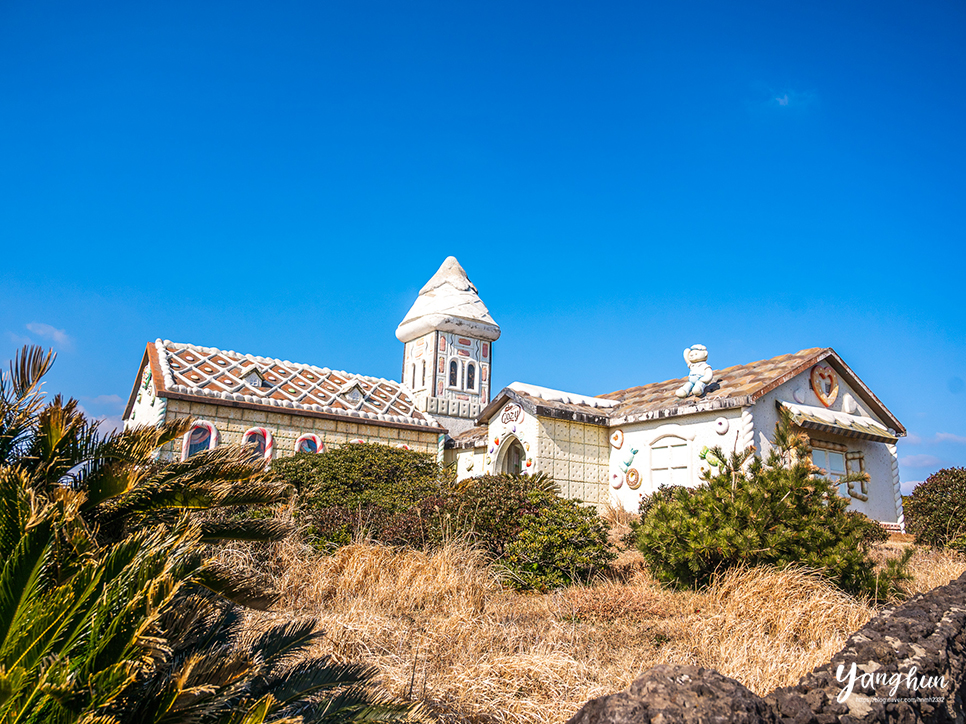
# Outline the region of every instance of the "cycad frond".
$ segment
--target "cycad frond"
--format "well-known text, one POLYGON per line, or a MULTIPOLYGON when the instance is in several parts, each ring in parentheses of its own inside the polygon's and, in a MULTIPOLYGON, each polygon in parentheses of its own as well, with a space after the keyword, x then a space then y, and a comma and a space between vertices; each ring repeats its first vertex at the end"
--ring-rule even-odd
POLYGON ((240 605, 258 610, 265 610, 277 600, 278 596, 276 592, 271 591, 254 576, 241 574, 236 571, 209 563, 200 570, 194 577, 195 581, 209 590, 240 605))
POLYGON ((227 540, 240 540, 264 542, 278 541, 288 536, 294 529, 293 524, 288 521, 276 518, 268 519, 252 519, 221 521, 205 521, 200 524, 202 532, 202 542, 211 543, 227 540))

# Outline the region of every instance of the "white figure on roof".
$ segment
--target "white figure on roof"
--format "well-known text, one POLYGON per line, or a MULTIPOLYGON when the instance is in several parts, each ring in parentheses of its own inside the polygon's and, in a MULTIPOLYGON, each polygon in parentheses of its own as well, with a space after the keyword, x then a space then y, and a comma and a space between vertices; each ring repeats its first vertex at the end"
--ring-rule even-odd
POLYGON ((707 362, 708 354, 707 349, 704 345, 696 344, 685 350, 683 354, 690 371, 686 382, 675 393, 680 398, 684 398, 692 394, 697 397, 703 395, 707 384, 711 382, 713 375, 713 370, 707 362))

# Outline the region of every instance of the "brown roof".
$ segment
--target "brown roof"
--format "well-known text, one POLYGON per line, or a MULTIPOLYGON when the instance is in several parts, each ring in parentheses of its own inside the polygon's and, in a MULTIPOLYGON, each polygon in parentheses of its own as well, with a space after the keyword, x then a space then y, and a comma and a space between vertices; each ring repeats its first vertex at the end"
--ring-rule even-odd
POLYGON ((353 418, 360 422, 442 429, 434 420, 417 410, 407 389, 398 382, 303 364, 157 339, 154 344, 148 344, 146 354, 151 366, 158 396, 246 407, 251 406, 279 408, 280 411, 298 415, 353 418))
POLYGON ((447 441, 447 447, 460 449, 486 446, 485 445, 488 433, 488 426, 476 426, 460 433, 447 441))
POLYGON ((714 371, 714 378, 701 397, 678 398, 674 393, 687 378, 679 378, 621 390, 597 396, 604 399, 620 401, 614 408, 603 408, 535 396, 524 391, 507 388, 497 395, 479 418, 484 422, 507 401, 515 401, 533 414, 564 418, 595 424, 614 426, 642 420, 656 419, 751 405, 764 395, 824 360, 846 379, 859 395, 880 418, 901 435, 905 435, 905 429, 894 416, 831 348, 810 348, 798 352, 714 371))
POLYGON ((624 418, 645 419, 691 413, 697 411, 743 406, 754 402, 763 395, 814 365, 833 350, 820 348, 810 348, 796 353, 784 355, 743 365, 738 365, 714 371, 714 376, 704 395, 699 398, 691 397, 679 398, 674 394, 687 378, 679 378, 617 391, 602 395, 603 398, 619 400, 622 404, 611 412, 611 418, 624 418))

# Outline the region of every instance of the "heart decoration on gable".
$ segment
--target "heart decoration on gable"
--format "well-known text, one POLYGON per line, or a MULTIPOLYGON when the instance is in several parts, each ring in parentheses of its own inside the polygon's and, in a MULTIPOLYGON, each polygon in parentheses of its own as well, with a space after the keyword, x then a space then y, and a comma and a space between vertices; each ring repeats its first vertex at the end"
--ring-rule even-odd
POLYGON ((609 440, 610 444, 616 449, 620 449, 622 447, 624 439, 624 434, 622 430, 617 430, 610 436, 609 440))
POLYGON ((836 374, 831 368, 825 365, 817 365, 812 368, 810 377, 812 390, 816 395, 821 403, 826 407, 830 407, 835 401, 838 394, 839 388, 836 374))

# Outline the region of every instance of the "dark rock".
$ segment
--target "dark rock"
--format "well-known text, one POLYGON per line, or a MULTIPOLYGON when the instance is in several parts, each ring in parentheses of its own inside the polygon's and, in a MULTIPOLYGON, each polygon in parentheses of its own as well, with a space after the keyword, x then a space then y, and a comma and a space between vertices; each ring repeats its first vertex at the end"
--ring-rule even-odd
POLYGON ((801 679, 796 686, 778 689, 762 699, 736 681, 709 669, 686 666, 656 666, 641 676, 626 691, 589 701, 567 724, 671 724, 682 723, 843 724, 885 722, 900 724, 964 724, 964 702, 966 698, 966 574, 948 585, 917 596, 899 606, 888 607, 848 640, 844 648, 827 663, 801 679), (852 691, 847 697, 842 693, 852 682, 852 691))
POLYGON ((737 681, 710 669, 679 665, 660 665, 652 668, 633 683, 627 691, 595 699, 587 703, 567 724, 636 724, 643 722, 670 724, 674 722, 736 724, 746 724, 778 721, 763 700, 737 681))

